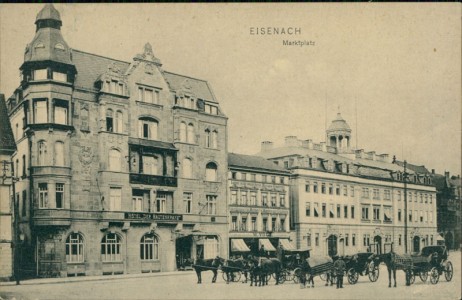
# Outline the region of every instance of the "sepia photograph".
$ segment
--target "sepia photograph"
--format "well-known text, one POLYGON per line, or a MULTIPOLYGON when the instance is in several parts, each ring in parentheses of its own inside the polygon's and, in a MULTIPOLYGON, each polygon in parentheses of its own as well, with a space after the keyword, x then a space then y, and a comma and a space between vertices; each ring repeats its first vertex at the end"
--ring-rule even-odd
POLYGON ((0 300, 121 299, 460 299, 461 295, 462 55, 461 3, 132 3, 40 4, 0 4, 0 300))

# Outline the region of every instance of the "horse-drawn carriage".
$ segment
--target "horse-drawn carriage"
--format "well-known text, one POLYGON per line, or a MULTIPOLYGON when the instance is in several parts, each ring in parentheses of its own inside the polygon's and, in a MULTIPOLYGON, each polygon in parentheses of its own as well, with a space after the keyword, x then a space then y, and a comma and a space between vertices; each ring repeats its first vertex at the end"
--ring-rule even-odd
POLYGON ((314 288, 314 280, 313 280, 315 276, 320 276, 332 273, 333 269, 334 263, 333 259, 329 257, 319 256, 310 257, 302 261, 302 264, 297 267, 294 271, 294 278, 297 278, 300 283, 305 285, 307 280, 311 284, 314 288))
POLYGON ((422 248, 422 251, 417 255, 411 256, 412 262, 412 267, 410 276, 410 280, 411 284, 415 282, 415 276, 418 274, 420 278, 423 282, 426 282, 428 277, 430 277, 430 282, 434 284, 438 283, 440 275, 444 273, 446 281, 451 281, 453 274, 453 268, 452 264, 448 259, 448 254, 447 250, 445 246, 429 246, 422 248))
POLYGON ((379 277, 379 269, 378 264, 373 263, 373 252, 361 252, 351 256, 347 256, 343 257, 346 264, 346 273, 349 284, 356 284, 358 280, 360 275, 363 276, 367 276, 371 282, 376 282, 379 277))
POLYGON ((301 266, 304 260, 310 257, 310 249, 297 249, 295 250, 285 250, 285 252, 281 259, 281 262, 283 267, 282 274, 285 281, 293 281, 297 284, 299 278, 296 276, 294 271, 301 266))

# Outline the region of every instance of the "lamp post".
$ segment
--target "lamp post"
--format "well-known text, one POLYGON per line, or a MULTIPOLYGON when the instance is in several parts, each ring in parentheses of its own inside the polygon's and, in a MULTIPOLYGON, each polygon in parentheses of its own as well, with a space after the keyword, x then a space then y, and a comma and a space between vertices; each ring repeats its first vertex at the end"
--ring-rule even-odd
POLYGON ((14 176, 15 174, 14 165, 13 161, 2 160, 2 172, 3 170, 2 179, 4 184, 7 179, 11 179, 12 191, 13 195, 14 233, 13 241, 14 251, 13 255, 14 261, 14 274, 16 285, 20 285, 19 264, 19 255, 20 257, 19 247, 21 239, 24 240, 24 234, 19 235, 19 221, 18 223, 19 215, 19 204, 16 197, 15 183, 20 179, 14 176))

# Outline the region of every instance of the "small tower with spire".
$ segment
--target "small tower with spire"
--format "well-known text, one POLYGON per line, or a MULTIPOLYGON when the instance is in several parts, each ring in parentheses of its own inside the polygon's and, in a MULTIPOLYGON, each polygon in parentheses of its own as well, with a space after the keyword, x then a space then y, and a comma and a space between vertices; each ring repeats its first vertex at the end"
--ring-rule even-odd
POLYGON ((337 153, 346 152, 350 150, 351 136, 352 131, 350 127, 346 121, 341 116, 340 112, 338 111, 336 119, 333 120, 330 125, 326 132, 328 145, 337 149, 337 153))

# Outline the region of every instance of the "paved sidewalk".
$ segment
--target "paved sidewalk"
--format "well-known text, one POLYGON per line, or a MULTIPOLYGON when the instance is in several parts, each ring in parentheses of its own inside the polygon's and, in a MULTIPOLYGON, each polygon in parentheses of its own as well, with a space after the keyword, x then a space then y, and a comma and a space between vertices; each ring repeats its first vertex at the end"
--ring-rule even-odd
MULTIPOLYGON (((172 272, 163 272, 149 273, 129 274, 113 275, 87 276, 69 277, 47 278, 42 278, 23 280, 20 281, 20 285, 34 285, 47 284, 60 283, 81 282, 88 281, 121 280, 133 278, 157 277, 162 276, 170 276, 189 275, 195 272, 193 271, 174 271, 172 272)), ((16 281, 12 281, 0 282, 0 286, 9 286, 16 285, 16 281)))

